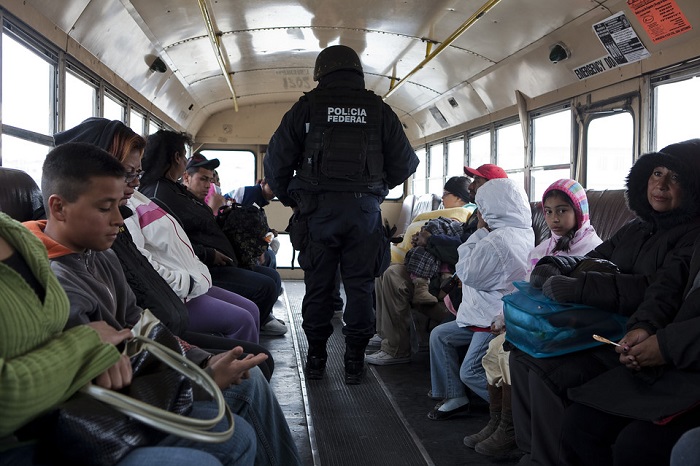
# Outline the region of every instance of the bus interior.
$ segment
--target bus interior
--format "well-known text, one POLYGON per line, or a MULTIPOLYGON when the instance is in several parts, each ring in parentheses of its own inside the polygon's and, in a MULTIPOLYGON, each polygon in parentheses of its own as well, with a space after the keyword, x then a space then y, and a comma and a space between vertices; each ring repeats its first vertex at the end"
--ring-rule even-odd
MULTIPOLYGON (((441 195, 445 180, 485 163, 497 164, 519 183, 534 203, 556 179, 573 178, 588 190, 622 190, 630 167, 641 154, 700 135, 693 108, 700 107, 700 2, 691 0, 223 0, 0 0, 2 31, 0 43, 1 68, 0 167, 23 169, 41 186, 41 164, 53 144, 53 135, 93 116, 120 120, 145 137, 163 128, 189 134, 194 142, 187 150, 220 160, 221 191, 228 192, 262 178, 266 146, 285 112, 305 93, 314 88, 313 65, 320 50, 335 44, 350 46, 360 56, 367 88, 383 98, 397 115, 421 163, 412 178, 391 191, 382 205, 382 215, 390 225, 399 225, 418 200, 441 195)), ((275 306, 275 314, 290 326, 287 336, 261 339, 275 357, 274 387, 306 465, 396 464, 413 465, 493 464, 491 460, 461 445, 463 436, 479 430, 488 417, 488 405, 476 403, 470 414, 445 423, 427 420, 426 415, 435 402, 426 396, 430 386, 429 358, 424 341, 407 365, 370 367, 365 384, 347 387, 342 380, 342 315, 334 319, 335 333, 331 340, 328 377, 321 381, 307 381, 302 370, 307 343, 301 325, 301 304, 304 294, 303 275, 285 231, 292 211, 276 199, 265 209, 270 227, 281 232, 277 266, 286 288, 275 306)))

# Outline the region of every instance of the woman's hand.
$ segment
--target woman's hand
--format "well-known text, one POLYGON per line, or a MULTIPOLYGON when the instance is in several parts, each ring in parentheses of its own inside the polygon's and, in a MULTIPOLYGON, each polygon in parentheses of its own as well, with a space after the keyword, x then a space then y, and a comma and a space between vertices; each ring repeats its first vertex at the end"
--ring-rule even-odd
POLYGON ((245 379, 250 377, 249 370, 263 362, 269 357, 264 352, 256 355, 249 354, 243 359, 237 359, 243 354, 243 349, 239 346, 227 352, 214 355, 209 361, 207 365, 211 370, 211 375, 219 388, 224 389, 232 385, 238 385, 245 379))
POLYGON ((102 342, 111 344, 116 346, 124 341, 133 337, 131 330, 129 329, 116 330, 104 321, 98 321, 96 322, 92 322, 85 324, 97 332, 102 342))
MULTIPOLYGON (((644 367, 651 367, 664 365, 666 362, 662 356, 656 335, 652 335, 640 343, 631 348, 626 356, 627 360, 626 366, 631 369, 640 370, 644 367)), ((622 356, 621 355, 621 359, 626 357, 622 356)))
POLYGON ((118 362, 96 378, 94 382, 99 386, 107 389, 118 390, 131 384, 133 374, 130 360, 127 356, 122 354, 118 362))
MULTIPOLYGON (((635 357, 644 351, 644 348, 638 351, 637 350, 633 351, 635 347, 641 344, 650 337, 650 333, 643 329, 639 328, 630 331, 620 340, 619 345, 615 349, 616 352, 620 354, 620 362, 629 368, 634 369, 639 369, 639 363, 635 357)), ((658 341, 656 345, 658 349, 658 341)))

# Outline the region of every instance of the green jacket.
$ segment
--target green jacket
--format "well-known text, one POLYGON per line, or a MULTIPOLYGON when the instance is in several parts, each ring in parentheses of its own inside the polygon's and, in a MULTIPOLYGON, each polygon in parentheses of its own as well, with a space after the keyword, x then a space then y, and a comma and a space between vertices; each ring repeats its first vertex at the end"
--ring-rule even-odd
POLYGON ((2 439, 33 419, 70 397, 81 387, 118 361, 119 353, 113 345, 102 343, 97 333, 89 327, 82 325, 63 332, 69 313, 69 301, 50 268, 46 250, 40 241, 26 228, 6 215, 0 212, 0 234, 25 260, 39 282, 45 289, 45 300, 41 302, 35 292, 16 271, 0 260, 0 414, 0 447, 5 443, 2 439))

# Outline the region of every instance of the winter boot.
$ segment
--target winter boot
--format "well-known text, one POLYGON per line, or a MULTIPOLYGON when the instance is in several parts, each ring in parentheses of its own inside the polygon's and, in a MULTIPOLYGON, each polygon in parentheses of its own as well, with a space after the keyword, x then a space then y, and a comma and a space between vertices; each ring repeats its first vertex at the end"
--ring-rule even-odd
POLYGON ((423 305, 436 304, 438 301, 437 297, 436 297, 429 292, 429 279, 417 277, 412 279, 414 285, 413 300, 412 302, 417 305, 423 305))
POLYGON ((477 444, 489 438, 496 430, 501 420, 502 404, 502 388, 491 384, 487 385, 490 401, 489 409, 490 413, 490 419, 486 426, 479 432, 465 437, 463 441, 466 446, 473 449, 475 448, 477 444))
POLYGON ((500 423, 494 433, 488 438, 479 443, 475 446, 475 450, 479 453, 489 456, 502 457, 507 457, 516 454, 518 450, 516 443, 511 406, 511 386, 503 383, 502 392, 502 407, 500 423))
POLYGON ((327 359, 326 342, 309 342, 309 346, 307 355, 307 359, 305 369, 306 376, 310 379, 318 380, 323 378, 325 371, 327 359))
POLYGON ((365 362, 365 346, 359 346, 348 344, 346 341, 346 348, 344 356, 345 374, 345 383, 348 385, 353 385, 360 384, 364 377, 366 371, 365 362))

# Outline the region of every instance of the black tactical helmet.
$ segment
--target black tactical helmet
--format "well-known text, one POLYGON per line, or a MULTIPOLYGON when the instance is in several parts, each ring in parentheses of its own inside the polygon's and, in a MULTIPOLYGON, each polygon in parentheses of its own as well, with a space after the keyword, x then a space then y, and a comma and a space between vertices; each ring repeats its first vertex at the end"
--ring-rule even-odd
POLYGON ((332 72, 340 70, 355 70, 364 76, 362 66, 358 56, 354 50, 349 47, 342 45, 335 45, 326 48, 320 52, 316 59, 313 77, 314 81, 319 81, 320 78, 332 72))

